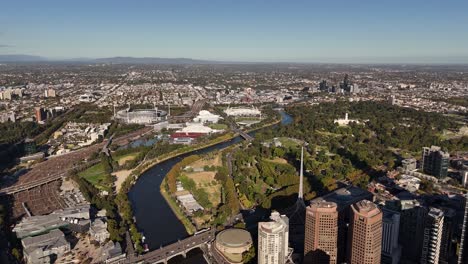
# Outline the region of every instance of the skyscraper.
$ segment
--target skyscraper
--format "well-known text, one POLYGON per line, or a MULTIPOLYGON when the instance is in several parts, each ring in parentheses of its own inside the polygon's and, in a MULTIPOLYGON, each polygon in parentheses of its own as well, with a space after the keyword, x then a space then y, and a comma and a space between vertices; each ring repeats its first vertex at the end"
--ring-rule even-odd
POLYGON ((424 264, 426 263, 431 264, 438 264, 439 262, 441 245, 443 232, 444 222, 444 214, 442 210, 435 208, 431 207, 425 221, 424 235, 422 249, 420 264, 424 264))
POLYGON ((401 249, 398 242, 399 235, 400 221, 400 215, 398 212, 384 208, 382 210, 383 215, 382 224, 382 257, 381 262, 384 264, 396 264, 400 263, 401 249))
POLYGON ((322 201, 333 202, 337 204, 338 218, 338 230, 337 263, 342 263, 346 261, 347 251, 349 251, 347 243, 348 231, 351 215, 350 211, 350 206, 356 203, 365 199, 371 200, 374 196, 369 191, 353 186, 348 186, 343 188, 338 189, 324 196, 315 199, 310 202, 312 203, 322 201))
POLYGON ((442 151, 440 147, 436 146, 431 146, 430 148, 426 147, 423 148, 422 165, 423 172, 434 176, 438 178, 442 178, 447 176, 447 174, 449 163, 449 154, 442 151))
POLYGON ((322 201, 312 202, 306 210, 305 233, 304 258, 304 263, 319 264, 333 264, 337 263, 338 245, 337 246, 338 232, 338 217, 337 204, 333 202, 322 201))
POLYGON ((464 216, 463 220, 461 237, 460 241, 460 245, 458 255, 458 259, 457 263, 460 264, 468 263, 468 193, 465 197, 465 207, 464 216))
POLYGON ((272 212, 270 217, 271 221, 267 222, 258 222, 258 264, 283 264, 287 261, 289 254, 288 242, 289 236, 289 219, 285 215, 281 215, 277 212, 272 212))
POLYGON ((422 249, 422 245, 424 230, 424 222, 428 211, 425 207, 420 205, 420 203, 416 200, 402 200, 398 202, 397 208, 400 213, 400 221, 399 238, 399 242, 402 248, 402 258, 406 261, 415 262, 419 262, 421 254, 422 249))
POLYGON ((351 206, 351 219, 348 240, 348 246, 349 250, 348 255, 348 264, 381 264, 381 258, 382 228, 382 211, 372 202, 367 200, 363 200, 351 206))

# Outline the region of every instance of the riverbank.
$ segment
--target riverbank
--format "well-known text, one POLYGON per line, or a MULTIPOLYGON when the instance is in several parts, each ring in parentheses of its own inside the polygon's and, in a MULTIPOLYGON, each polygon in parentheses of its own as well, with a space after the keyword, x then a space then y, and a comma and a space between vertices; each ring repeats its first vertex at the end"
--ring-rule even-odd
MULTIPOLYGON (((208 141, 194 146, 186 146, 165 154, 159 156, 159 157, 149 160, 145 160, 135 168, 131 175, 126 178, 126 188, 123 188, 124 192, 120 194, 128 197, 130 190, 134 188, 133 186, 136 185, 140 177, 151 169, 160 164, 163 164, 184 155, 188 155, 193 152, 202 151, 209 148, 214 147, 220 144, 227 144, 229 141, 238 139, 239 135, 231 132, 208 141)), ((165 190, 161 189, 161 185, 166 175, 161 175, 162 181, 158 182, 159 189, 159 193, 162 197, 167 207, 176 217, 182 225, 181 226, 188 234, 192 234, 196 231, 191 222, 178 206, 176 203, 165 190)), ((249 133, 255 131, 281 123, 281 119, 278 119, 258 127, 248 130, 249 133)), ((141 221, 142 228, 146 234, 152 233, 148 229, 148 224, 146 220, 150 221, 150 218, 141 221)), ((139 213, 133 213, 132 214, 135 219, 139 213)), ((154 199, 148 197, 144 200, 154 199)), ((141 194, 137 195, 141 197, 145 195, 141 194)), ((147 208, 153 207, 148 205, 147 204, 147 208)), ((154 220, 150 222, 154 224, 154 220)))
POLYGON ((176 157, 209 147, 231 140, 239 136, 239 134, 229 133, 224 135, 223 135, 207 142, 193 146, 188 146, 162 155, 154 159, 147 161, 145 161, 136 167, 134 170, 133 176, 135 176, 135 181, 145 172, 150 169, 154 166, 160 163, 176 157))
MULTIPOLYGON (((134 172, 136 172, 140 175, 134 175, 136 181, 139 176, 156 165, 160 163, 179 156, 192 152, 213 146, 234 139, 240 135, 236 133, 229 133, 222 136, 216 138, 206 143, 193 146, 188 146, 160 156, 160 157, 147 161, 145 161, 134 169, 134 172)), ((256 131, 272 126, 279 124, 281 121, 281 119, 268 123, 260 127, 247 130, 246 129, 246 133, 250 133, 256 131)))
POLYGON ((173 212, 181 223, 183 224, 186 230, 189 235, 193 235, 196 231, 195 227, 185 214, 180 208, 177 204, 167 192, 164 188, 163 185, 164 185, 164 181, 163 181, 160 186, 160 192, 173 212))

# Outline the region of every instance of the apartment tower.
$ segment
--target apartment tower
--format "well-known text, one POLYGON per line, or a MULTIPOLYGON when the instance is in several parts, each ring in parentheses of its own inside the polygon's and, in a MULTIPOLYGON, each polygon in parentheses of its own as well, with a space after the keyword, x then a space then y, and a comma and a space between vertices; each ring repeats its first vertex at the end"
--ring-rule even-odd
POLYGON ((444 223, 444 214, 442 210, 435 208, 430 208, 429 212, 426 218, 425 224, 423 241, 421 257, 420 264, 438 264, 439 262, 443 231, 444 223))
POLYGON ((270 217, 271 221, 267 222, 258 222, 258 264, 285 264, 289 256, 289 249, 288 245, 289 233, 289 220, 287 216, 281 215, 277 212, 272 212, 270 217))

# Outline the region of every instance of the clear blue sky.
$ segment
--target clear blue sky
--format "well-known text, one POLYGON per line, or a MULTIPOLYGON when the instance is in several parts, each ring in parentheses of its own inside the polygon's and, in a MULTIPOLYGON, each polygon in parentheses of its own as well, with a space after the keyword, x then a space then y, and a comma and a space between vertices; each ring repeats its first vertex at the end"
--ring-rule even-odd
POLYGON ((273 0, 257 1, 193 0, 189 1, 173 0, 160 1, 122 0, 55 0, 0 0, 0 54, 28 54, 56 58, 126 56, 183 57, 203 59, 243 61, 286 61, 309 62, 331 61, 358 62, 374 61, 378 62, 435 61, 458 61, 462 58, 468 58, 468 0, 339 0, 279 1, 273 0))

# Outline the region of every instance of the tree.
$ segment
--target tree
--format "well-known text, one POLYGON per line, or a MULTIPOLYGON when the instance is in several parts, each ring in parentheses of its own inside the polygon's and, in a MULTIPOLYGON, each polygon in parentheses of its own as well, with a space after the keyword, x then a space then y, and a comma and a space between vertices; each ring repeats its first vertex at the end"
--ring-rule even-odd
POLYGON ((255 249, 252 245, 247 252, 246 250, 242 255, 242 262, 247 264, 254 260, 254 259, 256 255, 255 249))
POLYGON ((107 228, 110 234, 110 240, 115 241, 119 241, 119 242, 123 240, 121 235, 119 227, 117 223, 114 219, 108 219, 107 224, 107 228))

